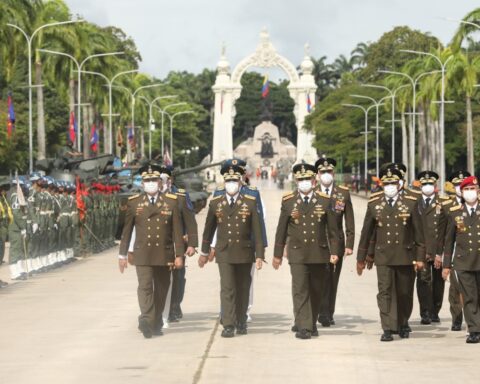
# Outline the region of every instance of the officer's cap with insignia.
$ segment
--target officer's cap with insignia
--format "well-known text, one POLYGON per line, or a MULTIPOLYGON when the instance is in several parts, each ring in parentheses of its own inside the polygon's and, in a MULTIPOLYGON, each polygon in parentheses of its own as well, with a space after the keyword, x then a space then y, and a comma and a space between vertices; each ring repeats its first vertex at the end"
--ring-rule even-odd
POLYGON ((223 162, 222 167, 235 166, 237 166, 243 169, 244 170, 246 169, 246 165, 247 165, 246 161, 243 160, 238 158, 231 158, 233 159, 228 159, 223 162))
POLYGON ((293 174, 296 180, 306 179, 310 179, 316 175, 316 167, 313 165, 305 163, 300 163, 295 165, 294 165, 292 169, 293 174))
POLYGON ((323 158, 318 159, 315 164, 315 169, 321 172, 328 171, 333 171, 337 164, 335 159, 322 157, 323 158))
POLYGON ((453 185, 460 185, 462 181, 466 178, 471 176, 471 175, 468 171, 460 170, 451 174, 448 179, 453 185))
POLYGON ((388 167, 381 170, 379 175, 380 179, 383 184, 391 184, 398 183, 403 177, 400 171, 400 170, 397 169, 393 167, 388 167))
POLYGON ((467 187, 476 186, 478 186, 478 180, 476 176, 471 176, 464 178, 460 185, 460 189, 462 190, 467 187))
POLYGON ((434 184, 439 179, 439 175, 436 172, 432 171, 422 171, 417 175, 417 179, 419 180, 422 185, 425 184, 434 184))
POLYGON ((395 169, 399 171, 402 179, 404 178, 407 171, 407 166, 402 163, 387 163, 381 167, 380 173, 385 170, 389 168, 391 169, 395 169))
POLYGON ((160 178, 161 168, 159 165, 150 163, 145 165, 139 169, 139 172, 143 180, 150 179, 156 179, 160 178))
MULTIPOLYGON (((222 166, 220 172, 222 175, 225 181, 237 181, 241 180, 242 177, 245 172, 245 170, 242 166, 226 161, 222 166)), ((234 160, 236 159, 231 159, 234 160)))

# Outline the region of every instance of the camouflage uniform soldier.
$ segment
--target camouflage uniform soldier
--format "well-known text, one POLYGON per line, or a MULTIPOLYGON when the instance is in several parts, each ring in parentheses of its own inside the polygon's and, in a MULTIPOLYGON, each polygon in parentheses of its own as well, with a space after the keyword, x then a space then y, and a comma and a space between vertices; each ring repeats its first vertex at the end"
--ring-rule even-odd
MULTIPOLYGON (((10 204, 12 209, 13 219, 9 227, 9 240, 10 244, 9 257, 9 264, 12 280, 27 280, 27 266, 25 261, 27 248, 27 227, 28 211, 26 205, 21 205, 21 201, 16 191, 17 185, 17 181, 15 178, 12 182, 14 189, 11 194, 10 199, 10 204)), ((23 180, 18 180, 21 187, 25 186, 23 180)))

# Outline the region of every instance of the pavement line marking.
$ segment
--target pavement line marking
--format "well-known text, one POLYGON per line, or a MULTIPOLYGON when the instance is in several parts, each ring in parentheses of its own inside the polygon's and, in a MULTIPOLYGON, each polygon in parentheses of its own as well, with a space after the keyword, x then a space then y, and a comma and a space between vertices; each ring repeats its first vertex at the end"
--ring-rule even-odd
POLYGON ((213 344, 215 335, 219 327, 219 319, 217 319, 214 327, 211 334, 205 350, 201 358, 200 364, 199 365, 194 375, 192 384, 198 384, 200 381, 202 373, 206 360, 208 357, 211 348, 213 344))

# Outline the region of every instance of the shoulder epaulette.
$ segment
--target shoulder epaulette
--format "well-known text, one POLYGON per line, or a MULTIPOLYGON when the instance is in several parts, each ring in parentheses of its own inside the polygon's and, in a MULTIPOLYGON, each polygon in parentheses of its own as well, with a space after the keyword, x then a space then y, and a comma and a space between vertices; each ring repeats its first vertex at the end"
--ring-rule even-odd
POLYGON ((417 201, 417 197, 413 196, 407 196, 409 195, 405 196, 405 198, 413 201, 417 201))
POLYGON ((253 200, 254 200, 255 202, 256 198, 255 196, 248 195, 244 195, 244 197, 248 199, 253 200))
POLYGON ((249 189, 253 190, 257 190, 256 186, 247 185, 246 187, 249 189))
POLYGON ((214 196, 212 199, 212 201, 216 200, 225 196, 221 195, 216 195, 218 196, 214 196))
POLYGON ((172 199, 177 199, 177 195, 170 193, 166 193, 165 196, 172 199))
POLYGON ((289 193, 285 193, 282 198, 283 201, 289 200, 290 198, 294 197, 294 193, 292 192, 287 192, 289 193))
POLYGON ((369 203, 377 201, 382 197, 378 196, 375 196, 371 198, 370 198, 368 202, 369 203))
POLYGON ((445 201, 442 201, 441 204, 443 206, 445 206, 453 203, 453 201, 449 199, 445 201))
POLYGON ((185 194, 186 192, 186 190, 182 188, 178 188, 180 189, 177 189, 177 193, 185 194))
POLYGON ((136 194, 134 195, 129 197, 128 200, 132 200, 137 198, 141 196, 140 194, 136 194))
POLYGON ((453 212, 461 209, 463 207, 461 206, 463 205, 459 204, 455 206, 450 208, 450 212, 453 212))
POLYGON ((217 187, 216 191, 224 191, 225 189, 225 187, 223 186, 218 188, 217 187))
POLYGON ((383 191, 379 191, 371 194, 371 198, 379 196, 379 195, 383 194, 383 191))
POLYGON ((177 195, 182 196, 186 196, 186 194, 185 190, 178 190, 174 193, 177 195))
POLYGON ((451 201, 450 197, 448 196, 442 195, 444 196, 439 196, 437 197, 441 200, 448 201, 446 200, 451 201))
POLYGON ((319 190, 318 191, 317 189, 316 194, 322 197, 327 198, 329 199, 330 197, 328 194, 324 193, 319 190))
POLYGON ((338 189, 339 188, 343 190, 350 191, 348 187, 344 185, 338 185, 338 189))

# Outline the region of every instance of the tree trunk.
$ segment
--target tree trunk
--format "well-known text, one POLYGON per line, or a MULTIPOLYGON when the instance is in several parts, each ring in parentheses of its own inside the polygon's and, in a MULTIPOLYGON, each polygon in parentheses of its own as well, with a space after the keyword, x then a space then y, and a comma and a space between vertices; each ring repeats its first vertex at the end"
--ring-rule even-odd
POLYGON ((467 126, 466 132, 467 156, 467 169, 472 175, 475 173, 474 166, 474 153, 473 130, 472 110, 471 101, 471 97, 467 95, 466 100, 466 104, 467 126))
POLYGON ((402 163, 406 165, 409 164, 408 159, 408 139, 407 128, 405 111, 402 111, 401 116, 401 122, 402 142, 402 163))
POLYGON ((43 87, 39 86, 42 84, 42 63, 39 61, 35 61, 35 79, 37 99, 37 159, 42 160, 46 158, 46 146, 45 125, 44 108, 44 104, 43 87))
POLYGON ((419 112, 424 114, 419 115, 418 122, 418 146, 419 162, 419 166, 420 170, 424 170, 428 169, 426 150, 427 142, 426 127, 425 120, 426 110, 424 106, 419 107, 419 112))

